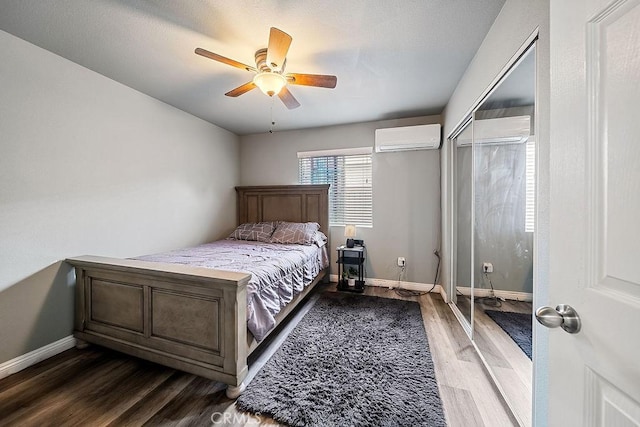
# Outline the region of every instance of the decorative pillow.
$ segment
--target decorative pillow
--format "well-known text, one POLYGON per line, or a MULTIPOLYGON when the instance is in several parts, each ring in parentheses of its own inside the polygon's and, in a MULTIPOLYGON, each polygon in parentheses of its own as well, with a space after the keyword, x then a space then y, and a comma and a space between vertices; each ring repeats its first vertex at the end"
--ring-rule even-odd
POLYGON ((275 222, 261 222, 259 223, 248 223, 242 224, 236 228, 234 232, 227 238, 229 239, 253 241, 266 242, 271 242, 271 237, 275 229, 275 222))
POLYGON ((314 243, 320 248, 326 245, 327 241, 327 236, 323 233, 319 231, 317 231, 314 235, 314 243))
POLYGON ((312 245, 315 241, 315 234, 319 229, 319 224, 313 222, 303 223, 279 222, 274 233, 271 235, 271 243, 295 244, 312 245))

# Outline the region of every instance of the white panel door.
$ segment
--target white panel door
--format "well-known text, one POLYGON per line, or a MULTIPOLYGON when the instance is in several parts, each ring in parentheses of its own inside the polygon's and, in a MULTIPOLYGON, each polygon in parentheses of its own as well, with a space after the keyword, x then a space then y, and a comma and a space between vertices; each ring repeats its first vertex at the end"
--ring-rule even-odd
POLYGON ((549 305, 568 304, 574 307, 582 319, 582 331, 572 336, 559 328, 549 331, 549 426, 640 426, 640 0, 551 0, 551 35, 550 246, 549 305))

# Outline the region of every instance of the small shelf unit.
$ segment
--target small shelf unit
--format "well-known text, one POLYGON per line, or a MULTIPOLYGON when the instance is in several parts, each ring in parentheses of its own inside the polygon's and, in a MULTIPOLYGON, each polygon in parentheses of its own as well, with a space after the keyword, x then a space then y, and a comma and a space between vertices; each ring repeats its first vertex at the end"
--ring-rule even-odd
POLYGON ((364 272, 366 256, 366 248, 363 246, 357 246, 350 248, 341 245, 337 249, 338 255, 337 259, 338 269, 338 281, 337 290, 360 293, 364 292, 365 284, 364 272), (345 276, 356 280, 351 287, 345 276))

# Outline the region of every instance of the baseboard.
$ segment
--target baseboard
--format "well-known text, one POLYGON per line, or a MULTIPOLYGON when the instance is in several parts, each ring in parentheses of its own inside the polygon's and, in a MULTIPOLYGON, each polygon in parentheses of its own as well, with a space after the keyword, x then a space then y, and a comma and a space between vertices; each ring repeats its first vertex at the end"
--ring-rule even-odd
POLYGON ((7 377, 37 363, 71 348, 75 346, 75 338, 71 335, 52 343, 0 364, 0 379, 7 377))
MULTIPOLYGON (((514 291, 498 290, 494 291, 495 296, 501 299, 508 300, 531 302, 533 301, 533 294, 531 293, 514 291)), ((481 288, 475 288, 474 293, 475 297, 488 297, 492 296, 491 289, 481 288)), ((470 287, 457 287, 456 290, 466 296, 470 295, 470 287)))
MULTIPOLYGON (((420 292, 431 292, 440 293, 445 298, 444 292, 440 285, 437 285, 422 283, 401 281, 384 279, 366 278, 365 283, 366 286, 381 287, 392 289, 401 289, 412 290, 420 292)), ((331 282, 338 282, 338 275, 331 274, 330 278, 331 282)))

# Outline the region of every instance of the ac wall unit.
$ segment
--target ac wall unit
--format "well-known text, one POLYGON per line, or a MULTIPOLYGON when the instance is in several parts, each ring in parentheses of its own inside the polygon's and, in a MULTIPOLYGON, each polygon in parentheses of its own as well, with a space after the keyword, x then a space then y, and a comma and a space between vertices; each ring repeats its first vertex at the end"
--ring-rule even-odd
POLYGON ((376 153, 403 151, 410 150, 437 149, 440 147, 441 137, 440 124, 433 124, 429 125, 421 125, 380 129, 375 130, 375 149, 376 153))
MULTIPOLYGON (((519 144, 527 141, 530 135, 530 116, 518 116, 490 119, 473 120, 473 134, 476 144, 489 145, 519 144)), ((458 136, 457 141, 457 146, 468 146, 472 144, 472 139, 471 132, 467 131, 458 136)))

